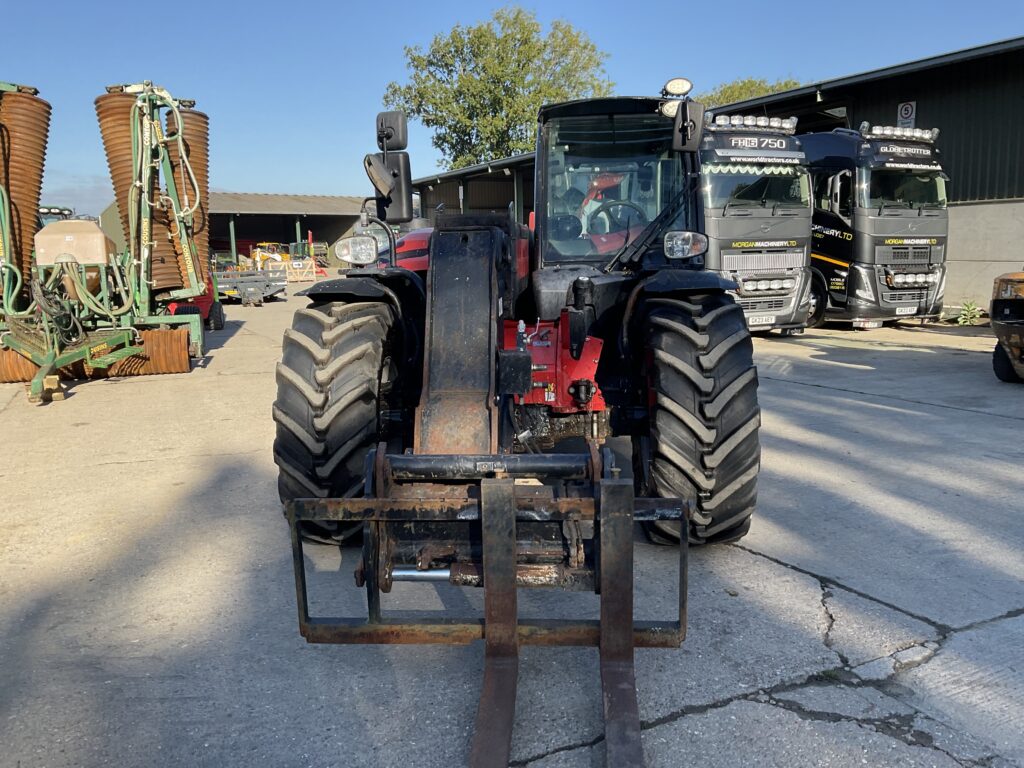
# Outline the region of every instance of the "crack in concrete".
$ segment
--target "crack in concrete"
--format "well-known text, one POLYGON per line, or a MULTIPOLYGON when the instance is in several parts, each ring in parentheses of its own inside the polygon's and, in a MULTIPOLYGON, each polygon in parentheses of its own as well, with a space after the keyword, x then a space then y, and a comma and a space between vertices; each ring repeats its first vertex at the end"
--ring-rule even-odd
POLYGON ((818 384, 768 376, 759 373, 758 380, 765 380, 816 388, 839 392, 862 395, 866 397, 880 398, 924 406, 964 412, 1001 419, 1024 421, 1024 417, 993 413, 976 409, 904 398, 877 392, 867 392, 830 385, 818 384))
POLYGON ((817 580, 823 589, 830 587, 837 588, 931 626, 941 636, 958 629, 920 614, 915 613, 899 606, 842 583, 833 578, 819 574, 734 542, 727 545, 817 580))
MULTIPOLYGON (((834 580, 734 543, 729 545, 817 580, 821 591, 821 605, 827 619, 823 644, 839 658, 841 665, 767 688, 740 692, 705 704, 685 706, 666 714, 641 723, 641 730, 645 731, 677 721, 688 716, 699 715, 743 701, 767 704, 792 711, 800 716, 826 722, 850 722, 903 742, 910 746, 940 752, 964 768, 985 768, 1001 757, 994 754, 975 760, 959 757, 935 745, 931 735, 912 726, 916 716, 938 724, 934 718, 905 701, 888 687, 900 673, 928 663, 937 656, 944 643, 959 633, 1023 615, 1024 607, 1010 610, 997 616, 979 620, 959 627, 953 627, 904 609, 834 580), (865 662, 858 667, 886 658, 893 658, 893 671, 880 680, 860 679, 846 657, 833 646, 832 631, 837 621, 828 603, 833 596, 832 588, 840 589, 931 626, 937 633, 938 639, 926 645, 912 642, 898 648, 890 654, 865 662), (851 689, 871 688, 914 711, 912 715, 891 715, 886 718, 857 718, 838 713, 809 710, 794 702, 776 699, 776 695, 800 690, 812 686, 842 687, 851 689), (901 662, 895 656, 917 646, 929 649, 932 653, 919 659, 901 662)), ((595 747, 605 739, 602 734, 589 740, 560 745, 538 754, 510 762, 510 768, 522 768, 557 754, 595 747)))
MULTIPOLYGON (((791 681, 784 682, 767 689, 756 689, 744 691, 700 705, 688 705, 656 718, 641 722, 641 730, 645 731, 680 720, 684 717, 703 714, 714 710, 723 708, 737 701, 755 701, 757 697, 776 690, 797 690, 802 687, 821 683, 832 675, 844 673, 843 667, 836 667, 791 681)), ((604 740, 604 733, 588 741, 562 745, 526 758, 509 762, 510 768, 519 768, 560 753, 596 746, 604 740)))
POLYGON ((849 658, 840 651, 834 647, 834 640, 831 635, 836 622, 836 619, 827 601, 833 597, 833 593, 828 586, 819 580, 819 585, 822 593, 820 602, 823 610, 826 616, 827 622, 823 637, 823 642, 826 648, 836 654, 840 661, 845 666, 849 666, 849 658))
MULTIPOLYGON (((885 717, 855 717, 834 712, 810 709, 797 702, 777 697, 769 692, 764 699, 764 703, 793 713, 805 721, 836 723, 850 723, 900 741, 912 747, 933 750, 945 755, 959 765, 966 768, 989 765, 997 756, 987 756, 980 761, 960 757, 936 745, 932 736, 926 732, 914 727, 915 720, 919 717, 934 722, 930 717, 912 707, 914 711, 909 714, 891 714, 885 717)), ((838 683, 836 687, 856 688, 874 686, 838 683)), ((879 691, 884 695, 889 696, 885 691, 879 691)), ((891 697, 905 705, 901 700, 891 697)))

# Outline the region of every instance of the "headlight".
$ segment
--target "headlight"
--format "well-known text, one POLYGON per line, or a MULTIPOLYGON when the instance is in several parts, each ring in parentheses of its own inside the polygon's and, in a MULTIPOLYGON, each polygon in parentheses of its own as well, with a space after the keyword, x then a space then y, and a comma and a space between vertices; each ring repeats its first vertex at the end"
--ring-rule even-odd
POLYGON ((770 289, 771 285, 771 281, 767 280, 758 280, 757 283, 757 288, 760 290, 766 290, 770 289))
POLYGON ((686 78, 681 77, 673 78, 666 82, 663 88, 663 93, 668 96, 683 97, 691 91, 693 86, 691 81, 686 78))
POLYGON ((337 259, 344 262, 355 265, 367 265, 373 263, 377 260, 377 242, 372 236, 364 235, 356 235, 339 240, 334 247, 334 252, 337 259))
POLYGON ((660 111, 663 116, 671 118, 674 118, 679 110, 680 100, 671 100, 669 101, 665 101, 660 104, 660 111))
POLYGON ((915 277, 915 281, 919 283, 924 283, 928 277, 924 274, 917 274, 915 277))
POLYGON ((786 279, 782 281, 782 287, 787 290, 795 288, 796 284, 796 279, 786 279))
POLYGON ((770 286, 769 286, 771 290, 781 290, 783 286, 783 281, 776 279, 770 281, 770 286))
POLYGON ((702 255, 707 251, 708 245, 707 237, 703 234, 689 231, 670 231, 664 235, 664 254, 667 259, 676 260, 683 260, 702 255))
POLYGON ((893 279, 895 284, 904 284, 906 281, 906 275, 902 274, 896 274, 893 279))
POLYGON ((938 279, 936 274, 932 273, 932 274, 927 275, 927 281, 929 284, 933 284, 937 282, 937 278, 938 279))

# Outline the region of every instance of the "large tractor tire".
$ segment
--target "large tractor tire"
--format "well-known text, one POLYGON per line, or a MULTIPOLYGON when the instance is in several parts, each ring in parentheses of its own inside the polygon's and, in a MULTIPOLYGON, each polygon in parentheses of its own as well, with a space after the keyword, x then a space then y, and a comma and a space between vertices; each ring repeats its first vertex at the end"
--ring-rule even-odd
MULTIPOLYGON (((679 497, 690 503, 692 513, 687 537, 691 543, 727 542, 746 535, 755 506, 760 457, 759 435, 760 415, 757 399, 758 379, 752 357, 753 347, 741 308, 728 295, 717 293, 683 298, 657 298, 647 301, 646 331, 652 418, 649 438, 638 443, 647 466, 641 466, 640 482, 648 487, 641 490, 662 497, 679 497)), ((647 525, 649 537, 660 544, 680 541, 679 523, 658 522, 647 525)))
POLYGON ((1001 381, 1009 383, 1021 383, 1022 379, 1017 373, 1010 357, 1002 343, 997 342, 993 351, 992 366, 996 377, 1001 381))
MULTIPOLYGON (((383 390, 393 378, 394 367, 389 356, 388 339, 395 317, 388 304, 371 302, 361 303, 330 302, 310 306, 295 312, 291 328, 285 332, 282 359, 276 370, 278 392, 272 415, 277 425, 273 456, 279 468, 278 490, 282 503, 298 498, 351 497, 361 495, 364 478, 364 463, 367 450, 378 442, 381 432, 379 403, 383 390)), ((309 538, 340 541, 359 529, 358 525, 327 527, 310 524, 304 532, 309 538)))

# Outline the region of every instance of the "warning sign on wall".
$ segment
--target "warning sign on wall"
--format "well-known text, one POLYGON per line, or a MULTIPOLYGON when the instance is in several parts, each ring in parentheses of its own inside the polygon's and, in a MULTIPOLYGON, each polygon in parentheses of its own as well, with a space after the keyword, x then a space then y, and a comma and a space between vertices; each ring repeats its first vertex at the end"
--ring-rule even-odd
POLYGON ((911 101, 898 104, 897 121, 897 127, 907 127, 911 128, 915 127, 916 115, 916 101, 911 101))

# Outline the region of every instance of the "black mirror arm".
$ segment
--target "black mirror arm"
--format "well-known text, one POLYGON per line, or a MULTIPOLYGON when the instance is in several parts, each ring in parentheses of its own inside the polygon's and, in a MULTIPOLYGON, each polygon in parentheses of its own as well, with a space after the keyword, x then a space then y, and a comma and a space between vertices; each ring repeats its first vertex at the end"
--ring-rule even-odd
POLYGON ((397 267, 397 247, 395 235, 391 228, 383 221, 377 217, 369 213, 366 207, 368 202, 372 201, 376 202, 376 198, 369 197, 364 199, 361 208, 361 226, 366 227, 371 223, 377 224, 383 228, 388 238, 389 250, 389 267, 397 267))

